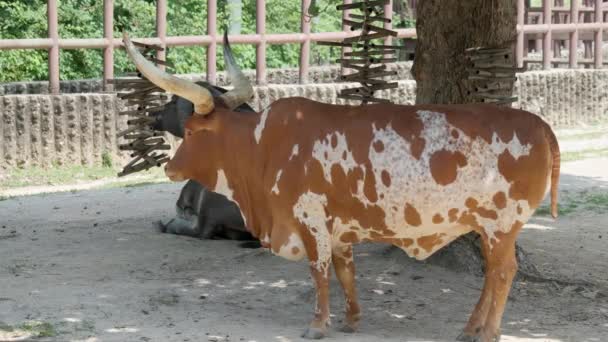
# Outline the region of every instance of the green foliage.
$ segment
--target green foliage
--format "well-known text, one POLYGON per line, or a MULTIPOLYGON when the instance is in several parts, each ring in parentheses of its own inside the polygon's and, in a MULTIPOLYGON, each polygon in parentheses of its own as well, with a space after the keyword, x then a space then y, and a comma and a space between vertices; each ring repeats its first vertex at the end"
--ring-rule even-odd
MULTIPOLYGON (((0 39, 39 38, 47 37, 46 0, 0 0, 0 39)), ((103 38, 103 0, 60 0, 58 11, 60 38, 103 38)), ((156 0, 114 0, 114 37, 120 38, 124 29, 134 37, 151 37, 155 35, 156 0)), ((42 80, 48 80, 48 61, 47 52, 43 50, 0 50, 0 82, 42 80)), ((207 0, 168 1, 167 36, 206 34, 206 27, 207 0)), ((75 79, 98 78, 102 76, 103 54, 102 49, 62 49, 60 53, 60 76, 62 80, 75 79)), ((300 32, 301 0, 266 0, 266 33, 287 33, 300 32)), ((176 73, 203 73, 206 68, 206 53, 204 47, 172 47, 167 50, 167 59, 174 65, 176 73)), ((317 15, 309 17, 312 32, 341 31, 342 12, 335 9, 340 0, 316 0, 312 12, 317 15)), ((266 51, 268 68, 295 66, 299 64, 300 44, 280 45, 268 45, 266 51)), ((311 45, 311 64, 329 64, 339 56, 340 48, 311 45)), ((242 9, 241 34, 255 33, 255 0, 242 0, 242 9)), ((240 65, 244 68, 255 68, 255 47, 251 45, 232 45, 240 65)), ((135 70, 122 49, 114 51, 114 67, 117 75, 135 70)), ((221 34, 228 25, 228 0, 218 0, 217 29, 221 34)), ((412 21, 402 22, 396 15, 394 27, 411 27, 412 21)), ((218 69, 223 70, 222 48, 218 48, 218 69)))
POLYGON ((102 166, 108 168, 112 168, 113 166, 113 162, 111 154, 107 152, 103 152, 101 156, 102 162, 102 166))
MULTIPOLYGON (((0 39, 31 38, 37 38, 47 36, 45 16, 46 18, 46 8, 43 0, 14 1, 8 0, 0 0, 0 39)), ((45 79, 47 76, 46 66, 47 62, 47 55, 45 51, 37 50, 0 50, 0 81, 16 81, 22 78, 31 79, 45 79)))

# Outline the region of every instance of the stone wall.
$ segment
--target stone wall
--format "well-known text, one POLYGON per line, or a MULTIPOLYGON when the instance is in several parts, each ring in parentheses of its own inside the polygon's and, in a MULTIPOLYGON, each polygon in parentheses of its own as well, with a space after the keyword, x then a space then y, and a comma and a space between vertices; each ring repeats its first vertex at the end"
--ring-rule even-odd
MULTIPOLYGON (((56 164, 100 164, 103 152, 124 163, 128 158, 118 152, 116 133, 126 127, 126 119, 117 114, 122 104, 114 94, 93 94, 35 95, 10 95, 0 96, 0 167, 36 165, 46 166, 56 164)), ((520 101, 514 105, 538 114, 555 127, 567 127, 585 125, 608 121, 608 70, 558 70, 552 71, 527 72, 519 75, 516 91, 520 101)), ((336 97, 341 89, 355 84, 320 83, 305 85, 272 85, 257 87, 252 106, 259 109, 280 98, 295 96, 302 96, 328 103, 345 103, 336 97)), ((400 104, 413 104, 415 100, 415 81, 399 81, 399 88, 380 92, 380 96, 400 104)), ((177 143, 171 139, 171 143, 174 147, 177 143)))

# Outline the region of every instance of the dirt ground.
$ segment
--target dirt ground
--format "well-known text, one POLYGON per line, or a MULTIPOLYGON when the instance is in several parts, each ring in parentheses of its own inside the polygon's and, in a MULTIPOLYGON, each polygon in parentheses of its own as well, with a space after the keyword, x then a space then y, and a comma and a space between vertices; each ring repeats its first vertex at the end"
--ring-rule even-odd
MULTIPOLYGON (((16 197, 0 201, 0 340, 23 340, 39 334, 35 341, 237 341, 277 342, 301 341, 299 336, 312 317, 314 296, 306 263, 289 262, 260 249, 242 249, 234 241, 206 241, 159 233, 154 222, 171 217, 181 184, 157 184, 153 185, 16 197)), ((514 284, 503 321, 503 341, 608 341, 608 209, 603 199, 608 199, 608 158, 563 163, 561 189, 562 206, 571 209, 556 220, 540 215, 533 219, 521 235, 520 243, 546 278, 553 278, 560 281, 520 282, 514 284)), ((359 332, 349 335, 335 330, 342 318, 343 300, 337 282, 332 281, 333 324, 327 341, 453 341, 462 329, 480 294, 482 278, 472 274, 460 273, 427 263, 411 260, 402 252, 387 245, 357 245, 355 256, 363 318, 359 332)))

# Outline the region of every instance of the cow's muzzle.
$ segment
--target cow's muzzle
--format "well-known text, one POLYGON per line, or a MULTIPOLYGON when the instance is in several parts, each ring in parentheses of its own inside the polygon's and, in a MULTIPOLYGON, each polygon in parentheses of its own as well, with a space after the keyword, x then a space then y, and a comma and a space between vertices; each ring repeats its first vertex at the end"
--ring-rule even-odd
POLYGON ((166 164, 164 168, 165 172, 165 174, 171 181, 176 182, 184 181, 186 179, 185 178, 181 173, 176 171, 171 168, 169 164, 166 164))

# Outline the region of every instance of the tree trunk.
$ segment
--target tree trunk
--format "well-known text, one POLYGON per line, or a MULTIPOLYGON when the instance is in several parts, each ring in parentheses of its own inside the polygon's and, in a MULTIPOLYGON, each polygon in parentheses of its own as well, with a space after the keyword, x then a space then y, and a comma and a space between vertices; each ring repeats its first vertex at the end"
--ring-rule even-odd
MULTIPOLYGON (((412 73, 417 83, 416 104, 448 104, 476 102, 469 91, 475 87, 475 83, 467 78, 465 49, 479 47, 499 48, 509 46, 516 41, 516 19, 517 9, 515 0, 424 0, 417 2, 416 10, 417 14, 417 40, 415 57, 412 73)), ((428 259, 429 263, 443 266, 452 270, 482 274, 483 264, 478 236, 476 233, 470 233, 457 240, 428 259)), ((517 256, 520 267, 519 275, 538 276, 538 271, 534 265, 527 260, 525 252, 517 246, 517 256)))
POLYGON ((417 2, 417 21, 416 25, 417 35, 417 41, 415 57, 412 73, 417 83, 416 104, 438 103, 445 104, 474 102, 468 91, 472 86, 467 79, 465 52, 466 48, 479 47, 502 47, 514 42, 516 38, 516 0, 426 0, 417 2))

